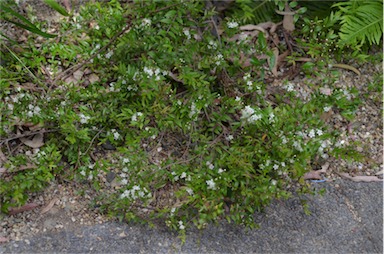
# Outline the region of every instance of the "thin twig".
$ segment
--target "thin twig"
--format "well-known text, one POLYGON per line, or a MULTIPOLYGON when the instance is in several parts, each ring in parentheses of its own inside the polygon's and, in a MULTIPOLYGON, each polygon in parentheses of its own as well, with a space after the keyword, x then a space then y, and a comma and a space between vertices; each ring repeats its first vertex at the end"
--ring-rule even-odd
POLYGON ((88 147, 84 154, 87 154, 91 147, 94 141, 100 134, 104 129, 104 126, 102 129, 98 131, 98 132, 92 139, 89 146, 88 147))

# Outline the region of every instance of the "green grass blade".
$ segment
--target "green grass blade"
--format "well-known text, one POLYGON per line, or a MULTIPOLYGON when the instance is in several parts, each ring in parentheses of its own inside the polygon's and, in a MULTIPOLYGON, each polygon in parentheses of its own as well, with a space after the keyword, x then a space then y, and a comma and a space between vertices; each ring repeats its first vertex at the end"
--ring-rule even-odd
POLYGON ((54 0, 44 0, 44 2, 50 6, 52 8, 58 12, 62 15, 65 16, 69 16, 69 13, 59 4, 54 0))

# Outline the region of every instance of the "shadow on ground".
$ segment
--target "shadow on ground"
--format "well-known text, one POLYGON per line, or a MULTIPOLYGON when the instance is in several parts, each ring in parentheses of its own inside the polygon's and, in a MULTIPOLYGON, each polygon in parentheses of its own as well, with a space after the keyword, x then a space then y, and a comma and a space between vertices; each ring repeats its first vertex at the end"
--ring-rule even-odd
POLYGON ((383 184, 379 182, 373 183, 358 183, 340 180, 332 183, 313 183, 315 189, 326 188, 326 194, 306 197, 312 215, 305 215, 299 198, 295 197, 285 201, 276 201, 267 208, 265 214, 256 214, 256 219, 262 226, 258 229, 247 230, 241 227, 225 223, 215 226, 210 226, 204 231, 192 231, 188 233, 186 242, 183 246, 175 234, 165 229, 152 229, 146 226, 109 223, 53 233, 48 232, 20 242, 13 242, 0 246, 0 253, 37 253, 48 252, 93 253, 170 253, 178 252, 187 253, 331 253, 383 253, 383 184))

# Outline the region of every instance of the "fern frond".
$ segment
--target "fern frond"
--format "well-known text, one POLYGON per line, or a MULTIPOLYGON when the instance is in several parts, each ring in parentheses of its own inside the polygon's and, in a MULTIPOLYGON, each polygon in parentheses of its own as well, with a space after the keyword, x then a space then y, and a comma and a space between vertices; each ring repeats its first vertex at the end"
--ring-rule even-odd
POLYGON ((275 12, 276 6, 275 2, 268 0, 257 0, 259 1, 251 0, 236 0, 236 3, 231 11, 233 16, 238 17, 242 23, 251 23, 256 24, 268 21, 274 20, 277 16, 275 12))
POLYGON ((350 45, 365 44, 367 40, 370 45, 375 44, 379 44, 383 35, 383 2, 380 0, 370 1, 365 2, 351 1, 335 4, 341 13, 341 26, 339 36, 340 36, 341 44, 345 45, 346 44, 350 45))

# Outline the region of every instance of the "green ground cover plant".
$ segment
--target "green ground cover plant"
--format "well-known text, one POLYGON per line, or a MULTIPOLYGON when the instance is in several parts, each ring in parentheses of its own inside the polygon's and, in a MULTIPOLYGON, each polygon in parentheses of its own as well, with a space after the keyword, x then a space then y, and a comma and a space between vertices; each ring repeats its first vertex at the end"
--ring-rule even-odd
MULTIPOLYGON (((295 191, 310 192, 303 176, 317 160, 348 155, 357 158, 352 146, 348 147, 338 141, 338 133, 329 129, 320 116, 332 109, 339 110, 346 119, 351 119, 359 103, 356 91, 344 89, 327 95, 320 86, 303 98, 290 82, 283 81, 284 91, 274 92, 265 79, 271 72, 277 60, 264 33, 260 33, 253 39, 231 40, 233 36, 240 34, 241 19, 235 15, 224 18, 219 36, 215 35, 209 25, 216 12, 206 9, 202 1, 139 1, 126 5, 113 0, 108 3, 94 3, 81 8, 79 13, 63 19, 57 37, 36 45, 34 36, 29 37, 24 49, 14 57, 10 45, 6 63, 1 65, 1 126, 0 131, 2 151, 8 158, 0 179, 1 211, 8 212, 10 208, 24 204, 31 192, 39 191, 51 181, 76 181, 100 191, 100 197, 94 201, 101 210, 126 221, 163 222, 170 227, 183 233, 191 225, 201 228, 222 218, 236 223, 254 226, 253 213, 259 211, 273 199, 289 197, 295 191), (244 65, 244 57, 252 54, 267 55, 262 59, 252 58, 249 65, 244 65)), ((324 20, 297 20, 304 27, 300 33, 307 49, 292 56, 292 61, 301 56, 311 55, 320 59, 303 65, 303 71, 308 75, 313 75, 313 67, 318 69, 317 75, 324 75, 326 85, 331 85, 337 74, 327 66, 332 63, 332 57, 324 55, 324 50, 334 54, 339 36, 332 16, 324 20), (324 24, 315 36, 311 29, 320 22, 324 24), (323 39, 329 41, 329 46, 318 48, 323 39)), ((291 4, 292 8, 300 8, 295 4, 291 4)))

